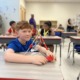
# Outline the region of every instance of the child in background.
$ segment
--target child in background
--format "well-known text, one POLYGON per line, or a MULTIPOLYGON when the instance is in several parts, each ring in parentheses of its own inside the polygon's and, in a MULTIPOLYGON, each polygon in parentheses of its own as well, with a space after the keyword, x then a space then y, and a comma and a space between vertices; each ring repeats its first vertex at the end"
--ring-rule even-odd
MULTIPOLYGON (((52 25, 51 21, 48 21, 44 22, 43 28, 41 30, 40 34, 43 36, 54 36, 54 32, 51 27, 52 27, 52 25)), ((53 53, 53 44, 51 45, 47 45, 53 53)))
POLYGON ((74 27, 72 23, 72 21, 69 17, 67 25, 67 32, 74 32, 74 27))
POLYGON ((62 31, 64 31, 64 26, 63 28, 62 24, 59 24, 59 25, 58 29, 62 31))
MULTIPOLYGON (((16 24, 16 22, 14 21, 10 21, 9 23, 10 27, 6 33, 4 34, 7 35, 17 36, 15 28, 16 24)), ((9 44, 3 44, 2 43, 1 48, 3 47, 5 51, 7 45, 9 44)))
POLYGON ((62 33, 63 31, 64 33, 64 28, 61 23, 60 25, 59 23, 59 27, 55 29, 54 33, 55 31, 55 36, 57 36, 61 37, 62 33))
POLYGON ((13 36, 17 35, 16 32, 15 28, 16 24, 16 22, 14 21, 10 21, 9 25, 11 26, 8 30, 6 34, 7 35, 13 35, 13 36))
POLYGON ((38 33, 39 34, 40 34, 42 29, 43 29, 43 26, 41 24, 38 30, 37 29, 38 33))
MULTIPOLYGON (((31 51, 30 50, 32 49, 29 49, 29 47, 33 41, 31 38, 32 36, 32 27, 31 26, 28 22, 24 21, 20 21, 22 22, 18 22, 16 26, 16 30, 17 32, 18 38, 17 38, 9 43, 6 51, 4 55, 4 57, 5 61, 9 62, 22 63, 30 63, 40 65, 47 63, 49 61, 46 59, 47 58, 41 55, 28 55, 20 54, 20 52, 31 51)), ((42 47, 39 45, 35 45, 35 42, 33 43, 35 46, 35 50, 36 49, 41 52, 47 55, 48 56, 49 55, 53 56, 53 53, 51 51, 47 50, 43 47, 42 47)), ((26 52, 28 53, 30 52, 26 52)))
POLYGON ((54 33, 51 28, 52 26, 52 25, 51 21, 47 21, 45 22, 44 23, 43 28, 41 30, 40 34, 43 36, 53 36, 54 34, 54 33))

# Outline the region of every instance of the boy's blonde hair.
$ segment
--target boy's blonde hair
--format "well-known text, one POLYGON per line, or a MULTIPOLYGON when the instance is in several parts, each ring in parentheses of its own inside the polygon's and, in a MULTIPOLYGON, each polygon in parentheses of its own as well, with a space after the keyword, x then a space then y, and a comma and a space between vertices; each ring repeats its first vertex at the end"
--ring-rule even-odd
POLYGON ((17 31, 21 29, 31 29, 32 30, 33 29, 31 25, 26 21, 21 21, 16 24, 16 28, 15 28, 17 31))

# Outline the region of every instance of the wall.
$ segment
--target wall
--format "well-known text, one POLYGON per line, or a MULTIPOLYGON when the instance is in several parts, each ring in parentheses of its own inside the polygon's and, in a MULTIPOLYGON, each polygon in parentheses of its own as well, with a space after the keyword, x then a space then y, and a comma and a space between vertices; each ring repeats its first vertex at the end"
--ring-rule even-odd
POLYGON ((69 18, 75 18, 76 15, 80 13, 80 3, 26 3, 26 12, 27 10, 26 17, 27 15, 26 19, 29 20, 30 18, 30 14, 32 14, 32 12, 35 16, 35 18, 38 25, 39 23, 39 21, 42 20, 56 20, 59 22, 57 23, 62 23, 65 28, 66 26, 68 17, 69 18))
POLYGON ((3 23, 2 30, 3 32, 2 33, 4 34, 10 26, 9 27, 9 22, 12 20, 17 21, 15 22, 19 21, 20 18, 19 13, 19 6, 20 8, 19 0, 0 0, 0 14, 2 17, 3 23))

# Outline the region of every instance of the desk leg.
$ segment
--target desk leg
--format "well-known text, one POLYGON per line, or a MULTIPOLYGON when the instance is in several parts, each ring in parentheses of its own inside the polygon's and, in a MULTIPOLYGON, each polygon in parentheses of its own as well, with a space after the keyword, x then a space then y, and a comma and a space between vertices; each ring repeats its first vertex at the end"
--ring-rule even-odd
POLYGON ((68 49, 68 53, 67 58, 71 57, 70 56, 69 52, 70 54, 70 46, 71 42, 70 41, 68 49))
POLYGON ((63 45, 64 47, 65 38, 63 38, 63 45))
POLYGON ((74 60, 74 43, 73 46, 73 65, 75 61, 74 60))
POLYGON ((61 65, 61 43, 60 45, 60 67, 61 65))
POLYGON ((57 51, 57 45, 56 43, 55 54, 57 51))
POLYGON ((79 72, 79 76, 78 74, 77 80, 79 80, 80 74, 79 72))

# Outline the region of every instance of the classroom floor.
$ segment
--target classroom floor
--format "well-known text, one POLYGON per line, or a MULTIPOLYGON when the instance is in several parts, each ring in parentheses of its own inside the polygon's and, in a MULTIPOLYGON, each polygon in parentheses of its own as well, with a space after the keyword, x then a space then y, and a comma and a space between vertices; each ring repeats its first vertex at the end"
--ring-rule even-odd
MULTIPOLYGON (((69 39, 65 39, 64 47, 62 43, 62 59, 60 68, 61 68, 62 73, 64 77, 64 80, 77 80, 77 77, 80 71, 80 57, 76 52, 75 57, 75 62, 76 63, 72 64, 72 53, 70 59, 67 59, 68 47, 70 40, 69 39)), ((59 64, 60 63, 59 58, 59 45, 58 48, 56 55, 57 59, 57 63, 59 64)), ((3 49, 0 49, 0 53, 4 53, 3 49)), ((71 47, 72 49, 72 44, 71 47)))

